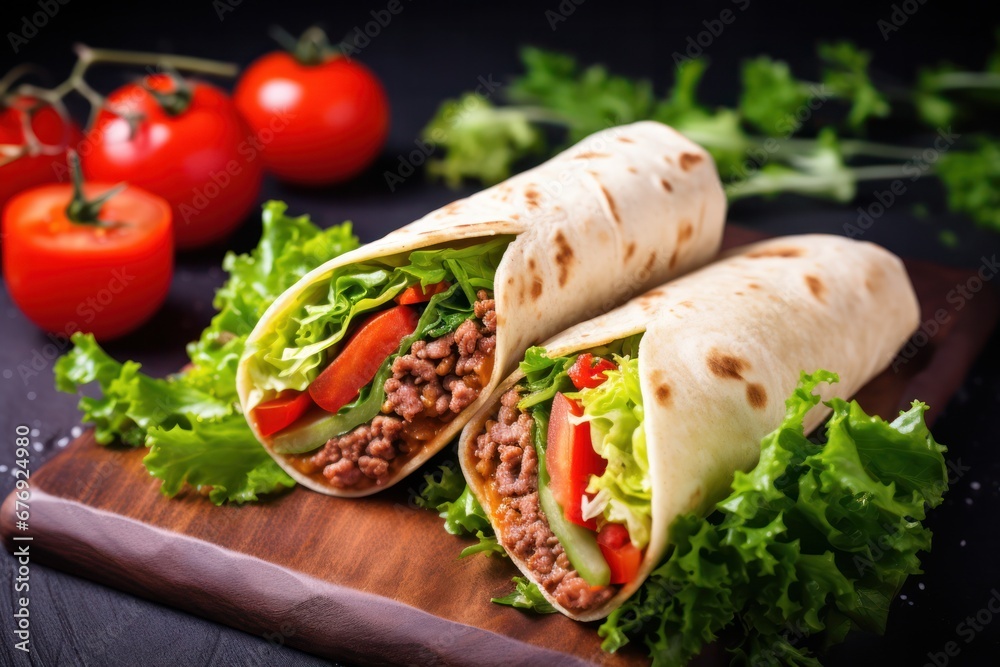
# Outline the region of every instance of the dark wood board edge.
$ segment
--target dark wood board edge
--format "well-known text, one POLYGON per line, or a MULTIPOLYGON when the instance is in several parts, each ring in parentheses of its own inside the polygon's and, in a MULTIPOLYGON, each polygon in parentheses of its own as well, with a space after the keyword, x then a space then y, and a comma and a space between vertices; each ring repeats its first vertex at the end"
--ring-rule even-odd
POLYGON ((42 492, 31 493, 31 533, 41 534, 59 547, 50 550, 43 541, 14 542, 14 494, 8 495, 0 509, 0 523, 9 551, 19 545, 30 544, 33 560, 168 606, 176 607, 214 621, 222 620, 232 627, 327 658, 377 664, 404 664, 444 666, 475 664, 484 665, 543 664, 571 667, 592 664, 574 656, 534 646, 494 632, 456 623, 385 597, 338 586, 213 544, 42 492), (252 611, 231 602, 235 600, 258 600, 252 611), (386 618, 392 618, 392 634, 377 631, 386 618))

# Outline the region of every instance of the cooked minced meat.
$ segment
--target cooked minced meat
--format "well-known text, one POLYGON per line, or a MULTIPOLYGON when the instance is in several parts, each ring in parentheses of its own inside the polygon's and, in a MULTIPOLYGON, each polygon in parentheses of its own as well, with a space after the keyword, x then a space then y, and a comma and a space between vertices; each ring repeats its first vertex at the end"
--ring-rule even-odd
POLYGON ((507 550, 522 559, 536 576, 537 581, 565 608, 571 610, 586 610, 602 604, 613 596, 615 589, 611 587, 593 587, 573 570, 561 544, 552 532, 539 504, 538 491, 538 462, 532 439, 533 419, 516 408, 519 392, 515 387, 503 395, 497 419, 488 421, 485 432, 477 438, 475 454, 477 459, 476 470, 486 479, 492 479, 496 493, 508 501, 500 504, 502 515, 498 518, 504 527, 499 537, 507 550))
MULTIPOLYGON (((480 393, 480 378, 494 351, 496 344, 496 317, 494 300, 482 289, 474 306, 475 319, 466 320, 454 332, 430 341, 416 341, 408 354, 395 358, 392 367, 393 376, 385 382, 386 400, 382 407, 383 413, 368 424, 357 427, 348 433, 331 439, 311 460, 334 487, 343 488, 354 486, 364 478, 380 481, 388 475, 391 461, 400 455, 409 453, 403 434, 407 425, 418 419, 450 419, 474 402, 480 393)), ((420 433, 410 435, 421 440, 420 433)))

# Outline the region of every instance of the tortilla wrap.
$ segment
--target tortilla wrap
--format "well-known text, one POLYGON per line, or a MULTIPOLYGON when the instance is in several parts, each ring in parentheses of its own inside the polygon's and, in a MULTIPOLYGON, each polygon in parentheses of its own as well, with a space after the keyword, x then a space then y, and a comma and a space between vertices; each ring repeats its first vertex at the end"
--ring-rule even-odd
MULTIPOLYGON (((779 238, 737 249, 712 265, 653 290, 604 315, 573 327, 542 344, 550 357, 567 356, 643 332, 638 357, 652 495, 651 537, 637 576, 600 607, 576 614, 564 608, 540 586, 545 596, 564 614, 582 622, 603 618, 629 598, 665 556, 670 544, 670 527, 677 517, 692 512, 705 514, 728 493, 735 470, 750 470, 757 462, 761 439, 782 423, 785 399, 795 389, 801 371, 829 370, 840 374, 840 383, 820 386, 822 398, 849 397, 886 366, 918 325, 919 305, 901 260, 877 245, 829 235, 808 235, 779 238)), ((499 398, 524 376, 519 370, 504 381, 464 429, 459 446, 460 463, 471 488, 493 522, 486 482, 475 467, 476 437, 483 433, 487 419, 495 419, 499 398)), ((807 415, 807 433, 820 424, 830 411, 822 405, 807 415)), ((523 574, 537 581, 523 559, 510 555, 523 574)))
POLYGON ((326 284, 337 267, 408 253, 416 249, 487 239, 500 235, 515 235, 498 266, 494 287, 498 332, 492 374, 477 400, 443 429, 385 483, 370 489, 336 489, 319 477, 302 474, 260 434, 252 418, 247 418, 256 436, 276 461, 300 484, 330 495, 360 497, 391 486, 441 449, 459 430, 519 360, 525 349, 574 323, 606 311, 656 284, 706 263, 719 251, 725 215, 725 196, 711 156, 668 126, 653 122, 642 122, 598 132, 543 164, 491 188, 451 204, 372 243, 338 257, 313 270, 275 300, 251 333, 238 369, 237 384, 242 410, 246 415, 261 402, 274 396, 259 389, 260 371, 251 360, 269 329, 300 306, 300 296, 318 284, 326 284))

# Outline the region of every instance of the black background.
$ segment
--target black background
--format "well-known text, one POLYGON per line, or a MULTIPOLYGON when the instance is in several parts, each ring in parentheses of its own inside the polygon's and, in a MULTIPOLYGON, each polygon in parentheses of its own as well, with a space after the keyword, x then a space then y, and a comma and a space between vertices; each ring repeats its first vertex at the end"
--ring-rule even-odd
MULTIPOLYGON (((382 174, 413 149, 420 130, 442 99, 475 87, 480 76, 502 77, 518 72, 517 45, 534 44, 572 52, 586 62, 605 61, 614 71, 651 78, 662 92, 673 78, 672 52, 681 50, 727 7, 737 16, 704 50, 712 64, 702 89, 708 102, 733 104, 737 89, 737 65, 743 57, 764 53, 790 61, 804 78, 816 76, 815 42, 847 37, 874 51, 877 78, 886 84, 910 82, 918 66, 946 59, 975 70, 993 48, 999 13, 996 3, 931 0, 907 3, 916 12, 885 40, 877 24, 893 12, 892 2, 789 3, 741 2, 634 3, 586 0, 552 30, 546 11, 559 9, 558 0, 529 3, 438 3, 403 0, 403 9, 364 50, 361 59, 383 79, 393 107, 393 127, 381 161, 353 184, 321 191, 294 190, 267 180, 261 198, 288 199, 293 213, 308 212, 324 226, 352 218, 363 241, 371 240, 455 198, 456 194, 417 175, 391 194, 382 174)), ((924 665, 934 653, 943 666, 945 643, 955 640, 962 652, 947 664, 996 664, 1000 648, 1000 619, 995 618, 967 644, 956 626, 983 609, 1000 584, 998 521, 1000 514, 1000 462, 994 418, 1000 407, 1000 338, 994 334, 966 382, 934 429, 939 440, 950 447, 949 459, 967 468, 929 522, 935 533, 934 552, 924 558, 926 575, 911 578, 893 607, 885 638, 858 635, 825 656, 829 664, 924 665)), ((34 565, 31 574, 32 654, 15 652, 11 618, 14 560, 0 556, 0 663, 85 665, 321 664, 316 658, 216 624, 34 565)), ((24 18, 38 11, 37 1, 3 0, 0 9, 0 72, 27 60, 45 66, 56 84, 72 66, 71 43, 180 53, 246 63, 274 47, 265 34, 269 24, 280 23, 294 33, 320 21, 334 39, 371 20, 370 11, 384 9, 387 2, 327 3, 228 1, 104 3, 70 0, 14 55, 7 34, 22 31, 24 18)), ((66 445, 78 420, 74 397, 54 392, 50 368, 25 379, 16 371, 49 341, 20 316, 4 291, 0 297, 0 401, 0 493, 12 489, 13 431, 17 423, 32 426, 35 467, 66 445)), ((1000 235, 974 229, 967 220, 943 213, 942 190, 931 178, 920 179, 865 235, 900 254, 973 268, 1000 248, 1000 235), (954 230, 960 242, 946 248, 938 238, 942 229, 954 230), (933 213, 924 219, 910 211, 920 201, 933 213)), ((150 374, 166 374, 184 363, 183 343, 196 336, 211 316, 211 294, 224 278, 219 268, 223 247, 180 256, 168 305, 142 330, 107 347, 117 358, 139 360, 150 374)), ((837 233, 857 218, 856 207, 869 205, 884 184, 864 184, 851 207, 789 199, 738 204, 731 210, 730 221, 774 233, 817 231, 837 233)), ((260 223, 251 219, 227 245, 243 251, 255 245, 260 223)), ((90 80, 106 92, 132 74, 105 68, 90 80)), ((932 136, 911 136, 914 146, 928 146, 932 136)), ((903 130, 885 124, 877 130, 893 135, 903 130)), ((829 336, 850 335, 851 322, 829 336)))

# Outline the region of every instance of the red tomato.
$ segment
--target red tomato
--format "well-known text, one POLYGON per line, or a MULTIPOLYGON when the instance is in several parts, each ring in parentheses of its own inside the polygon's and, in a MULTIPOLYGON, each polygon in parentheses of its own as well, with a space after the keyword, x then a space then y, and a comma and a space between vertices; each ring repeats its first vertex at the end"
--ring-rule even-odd
POLYGON ((369 166, 379 153, 387 138, 389 125, 389 104, 382 85, 370 70, 358 62, 344 57, 333 56, 317 64, 303 64, 287 52, 272 52, 252 63, 244 72, 234 92, 235 104, 250 125, 262 138, 267 134, 274 138, 266 143, 262 155, 266 167, 281 180, 300 185, 326 185, 349 179, 369 166))
POLYGON ((571 424, 568 417, 583 415, 583 407, 560 392, 553 399, 548 429, 545 457, 546 467, 550 477, 550 488, 568 521, 593 530, 597 529, 595 519, 583 520, 581 502, 591 475, 602 475, 608 463, 593 449, 589 423, 571 424))
MULTIPOLYGON (((224 238, 244 220, 255 206, 261 183, 263 163, 259 156, 262 139, 254 136, 224 92, 208 84, 191 81, 192 97, 188 106, 175 116, 168 113, 151 93, 138 84, 126 84, 108 97, 111 107, 143 115, 133 136, 128 120, 103 109, 79 150, 84 162, 84 172, 89 180, 112 182, 127 181, 164 197, 173 208, 175 244, 180 248, 200 247, 224 238)), ((173 93, 176 85, 168 75, 150 75, 143 82, 159 92, 173 93)))
MULTIPOLYGON (((3 273, 11 298, 30 320, 43 329, 68 335, 76 331, 92 332, 100 341, 118 337, 135 329, 155 312, 167 296, 173 265, 170 207, 162 198, 135 187, 130 187, 115 195, 103 205, 99 216, 108 226, 77 223, 67 217, 66 209, 72 198, 72 186, 67 183, 42 186, 22 193, 10 200, 3 217, 3 273)), ((91 198, 110 189, 109 184, 91 184, 83 190, 91 198)))
MULTIPOLYGON (((64 180, 66 160, 65 148, 79 143, 81 133, 75 124, 62 118, 51 106, 46 105, 35 111, 30 119, 33 132, 43 145, 60 148, 57 154, 44 154, 20 157, 0 167, 0 209, 16 194, 33 186, 64 180)), ((23 118, 37 102, 32 97, 17 96, 5 105, 0 105, 0 144, 19 145, 24 144, 23 118)))
POLYGON ((404 304, 378 313, 366 319, 332 362, 309 386, 309 393, 316 404, 325 410, 334 413, 355 398, 361 389, 372 381, 378 370, 387 357, 398 349, 403 339, 417 328, 419 317, 416 311, 404 304))
POLYGON ((258 405, 252 412, 258 429, 262 435, 269 436, 292 424, 304 414, 313 405, 309 392, 290 392, 258 405))
POLYGON ((443 281, 429 285, 423 289, 419 283, 408 287, 394 299, 397 304, 404 305, 423 303, 428 301, 435 295, 448 289, 449 285, 448 281, 443 281))
POLYGON ((595 363, 593 354, 585 353, 578 356, 575 362, 567 372, 576 389, 595 388, 607 380, 606 372, 616 368, 612 362, 602 358, 598 358, 595 363))
POLYGON ((611 571, 610 584, 625 584, 630 582, 634 579, 638 572, 642 557, 642 551, 632 544, 627 530, 624 525, 609 523, 604 526, 598 534, 597 541, 603 555, 611 571))

